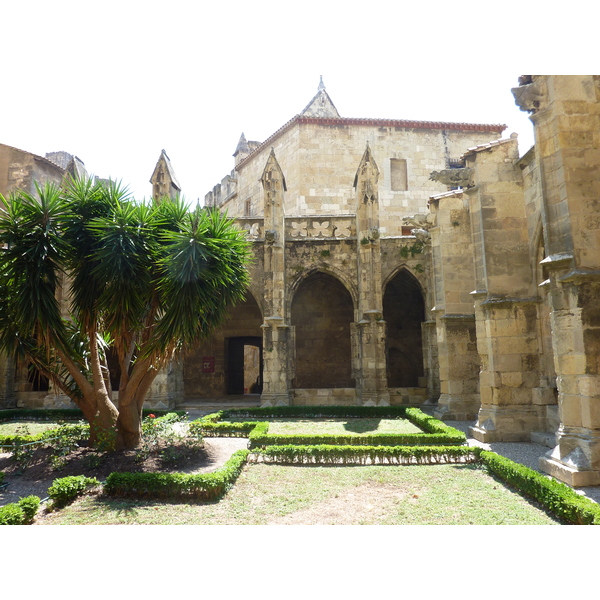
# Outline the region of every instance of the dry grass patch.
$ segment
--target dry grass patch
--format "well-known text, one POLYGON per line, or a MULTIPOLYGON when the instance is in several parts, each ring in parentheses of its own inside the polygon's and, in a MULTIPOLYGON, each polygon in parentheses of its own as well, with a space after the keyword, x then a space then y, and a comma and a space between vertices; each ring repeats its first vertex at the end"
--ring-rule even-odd
POLYGON ((109 500, 100 496, 85 498, 60 512, 43 519, 44 524, 181 524, 222 525, 309 524, 374 525, 431 524, 438 525, 461 524, 557 524, 556 520, 485 473, 480 467, 473 465, 330 467, 305 467, 252 464, 245 468, 232 490, 219 502, 188 504, 174 504, 109 500))

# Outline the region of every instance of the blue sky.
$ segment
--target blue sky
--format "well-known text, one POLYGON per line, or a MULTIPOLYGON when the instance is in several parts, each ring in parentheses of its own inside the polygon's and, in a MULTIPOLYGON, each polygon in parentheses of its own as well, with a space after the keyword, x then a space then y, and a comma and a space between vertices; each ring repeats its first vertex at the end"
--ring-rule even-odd
POLYGON ((242 130, 248 139, 262 141, 305 107, 317 90, 320 74, 341 116, 507 124, 505 135, 518 132, 522 154, 532 144, 532 127, 528 117, 515 106, 510 90, 524 73, 585 70, 591 65, 568 63, 564 49, 582 55, 593 35, 592 20, 571 31, 567 16, 510 1, 497 8, 480 2, 447 3, 423 2, 416 7, 378 0, 368 3, 307 0, 300 4, 261 0, 251 2, 205 3, 175 0, 169 2, 114 0, 102 2, 22 0, 3 9, 3 49, 5 84, 0 104, 0 142, 39 154, 62 149, 80 157, 93 174, 123 180, 139 198, 150 194, 149 178, 163 147, 167 151, 188 201, 200 199, 233 168, 233 153, 242 130), (559 24, 561 45, 550 43, 559 24))

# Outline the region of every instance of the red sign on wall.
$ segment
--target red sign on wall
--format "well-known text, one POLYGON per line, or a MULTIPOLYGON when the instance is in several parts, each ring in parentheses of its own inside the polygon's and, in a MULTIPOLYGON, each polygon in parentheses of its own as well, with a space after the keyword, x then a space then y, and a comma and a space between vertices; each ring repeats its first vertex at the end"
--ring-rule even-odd
POLYGON ((203 357, 202 362, 203 366, 202 367, 202 372, 205 373, 214 373, 215 369, 215 357, 203 357))

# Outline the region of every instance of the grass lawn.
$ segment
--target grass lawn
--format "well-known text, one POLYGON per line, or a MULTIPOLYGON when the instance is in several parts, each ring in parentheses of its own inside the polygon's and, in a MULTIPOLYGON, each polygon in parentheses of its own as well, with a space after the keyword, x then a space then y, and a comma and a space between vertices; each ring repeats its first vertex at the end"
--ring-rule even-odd
POLYGON ((385 467, 376 466, 354 467, 304 467, 251 464, 246 466, 235 485, 221 501, 191 504, 167 504, 162 502, 117 500, 94 496, 81 499, 71 506, 44 518, 41 524, 139 524, 262 525, 266 524, 415 525, 421 524, 444 525, 490 524, 539 525, 558 524, 556 520, 495 480, 475 465, 448 465, 385 467))
POLYGON ((373 434, 377 433, 390 434, 402 434, 423 433, 422 430, 406 419, 351 418, 350 418, 348 419, 312 419, 308 420, 298 419, 269 419, 269 434, 282 435, 310 434, 321 435, 373 434))
POLYGON ((61 426, 57 423, 44 421, 42 422, 36 421, 16 421, 12 422, 4 422, 0 423, 0 435, 35 435, 45 431, 55 429, 61 426))

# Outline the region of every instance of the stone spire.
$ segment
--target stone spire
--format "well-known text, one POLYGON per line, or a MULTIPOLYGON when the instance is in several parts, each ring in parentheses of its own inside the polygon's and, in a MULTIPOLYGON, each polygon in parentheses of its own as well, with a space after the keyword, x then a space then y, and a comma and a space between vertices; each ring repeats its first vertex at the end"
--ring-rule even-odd
POLYGON ((356 218, 358 235, 357 276, 359 296, 358 301, 358 312, 359 320, 353 326, 360 367, 358 371, 357 386, 361 405, 389 405, 390 401, 387 383, 385 348, 386 326, 383 320, 381 262, 379 219, 378 183, 380 172, 368 143, 360 163, 354 181, 357 198, 356 218))
POLYGON ((285 321, 286 292, 285 245, 284 231, 285 227, 284 196, 286 189, 285 178, 272 148, 260 180, 263 188, 264 198, 264 222, 265 232, 264 255, 265 315, 263 328, 263 348, 268 349, 263 356, 264 363, 263 374, 263 390, 261 398, 261 406, 286 405, 290 404, 291 372, 290 328, 285 321))
POLYGON ((164 149, 163 149, 150 180, 153 187, 152 196, 155 202, 166 196, 173 198, 180 193, 181 189, 176 177, 169 158, 164 149))
POLYGON ((321 75, 317 93, 300 114, 302 116, 306 117, 329 118, 341 118, 337 110, 326 91, 322 76, 321 75))
POLYGON ((240 138, 233 156, 235 160, 235 167, 247 156, 251 153, 251 149, 246 138, 244 133, 242 132, 240 138))

